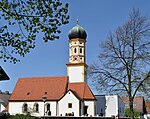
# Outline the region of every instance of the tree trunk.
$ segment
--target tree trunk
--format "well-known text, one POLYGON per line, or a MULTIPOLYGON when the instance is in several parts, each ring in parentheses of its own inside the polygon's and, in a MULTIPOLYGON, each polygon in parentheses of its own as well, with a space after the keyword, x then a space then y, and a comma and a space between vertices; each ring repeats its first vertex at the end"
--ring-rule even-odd
POLYGON ((133 99, 135 99, 131 96, 130 98, 129 96, 129 103, 130 111, 130 115, 131 119, 134 119, 134 115, 133 104, 133 99))

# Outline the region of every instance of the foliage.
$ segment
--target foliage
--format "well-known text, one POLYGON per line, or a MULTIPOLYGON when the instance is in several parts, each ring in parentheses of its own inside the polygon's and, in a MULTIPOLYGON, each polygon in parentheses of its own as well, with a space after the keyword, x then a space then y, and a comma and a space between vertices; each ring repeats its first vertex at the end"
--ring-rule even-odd
POLYGON ((136 95, 140 90, 140 88, 143 88, 143 92, 150 89, 150 85, 144 85, 147 80, 147 83, 150 79, 150 72, 149 68, 150 64, 150 24, 149 20, 145 17, 141 16, 139 10, 137 10, 133 9, 133 10, 129 16, 129 18, 127 22, 123 25, 117 28, 117 29, 114 33, 110 33, 107 40, 103 42, 100 46, 101 46, 101 50, 98 57, 100 62, 98 63, 92 64, 89 69, 90 78, 92 78, 99 85, 97 85, 101 92, 103 91, 107 91, 114 92, 118 94, 124 94, 128 95, 130 108, 131 113, 133 118, 133 102, 134 98, 136 95))
POLYGON ((49 42, 47 41, 51 40, 59 39, 59 34, 61 33, 60 26, 65 25, 63 24, 68 24, 69 16, 67 15, 68 11, 68 3, 62 4, 63 3, 59 1, 61 0, 1 0, 0 3, 0 19, 1 23, 0 30, 0 59, 3 59, 5 62, 8 61, 15 63, 20 60, 16 57, 21 56, 25 57, 25 54, 29 53, 31 48, 32 50, 35 46, 35 41, 38 33, 42 33, 44 42, 49 42))
POLYGON ((25 115, 21 114, 17 114, 14 116, 12 116, 8 119, 39 119, 36 117, 30 116, 29 114, 25 115))
MULTIPOLYGON (((127 117, 131 117, 131 112, 129 108, 128 107, 125 111, 125 116, 127 117)), ((134 115, 134 117, 140 117, 140 112, 139 112, 135 109, 133 109, 134 115)))

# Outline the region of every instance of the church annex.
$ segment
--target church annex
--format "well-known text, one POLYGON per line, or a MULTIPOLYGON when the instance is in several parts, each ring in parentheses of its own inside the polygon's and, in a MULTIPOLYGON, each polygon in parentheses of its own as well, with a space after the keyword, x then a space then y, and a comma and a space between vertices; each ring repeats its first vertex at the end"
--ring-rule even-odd
POLYGON ((86 48, 86 39, 87 35, 84 29, 77 23, 69 32, 68 36, 69 38, 69 62, 66 64, 67 68, 67 76, 57 76, 41 77, 21 78, 19 79, 9 100, 9 111, 10 115, 31 113, 31 115, 36 116, 50 115, 53 116, 75 116, 90 115, 94 116, 95 114, 95 105, 96 99, 92 92, 87 84, 87 69, 88 67, 86 63, 86 56, 85 52, 86 48))

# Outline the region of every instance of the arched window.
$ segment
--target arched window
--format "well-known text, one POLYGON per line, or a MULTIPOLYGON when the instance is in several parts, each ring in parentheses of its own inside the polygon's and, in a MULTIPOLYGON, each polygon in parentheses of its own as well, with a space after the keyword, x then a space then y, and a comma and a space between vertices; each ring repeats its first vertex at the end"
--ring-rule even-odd
POLYGON ((80 53, 82 53, 82 48, 80 48, 80 53))
POLYGON ((39 112, 39 104, 37 103, 35 103, 33 108, 34 112, 39 112))
POLYGON ((74 53, 77 53, 77 49, 75 47, 74 49, 74 53))
POLYGON ((46 111, 50 111, 50 104, 46 104, 46 111))
POLYGON ((28 105, 25 103, 24 102, 22 109, 23 113, 27 113, 28 111, 28 105))
POLYGON ((46 112, 48 116, 51 116, 50 104, 48 102, 46 105, 46 112))

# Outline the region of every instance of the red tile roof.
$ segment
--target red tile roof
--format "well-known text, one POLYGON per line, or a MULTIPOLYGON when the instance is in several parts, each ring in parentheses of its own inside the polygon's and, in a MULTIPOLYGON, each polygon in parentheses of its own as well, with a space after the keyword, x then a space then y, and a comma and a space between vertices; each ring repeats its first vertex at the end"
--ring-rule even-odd
POLYGON ((66 76, 61 76, 59 77, 41 77, 25 78, 20 78, 17 83, 11 96, 9 100, 10 101, 22 101, 26 100, 30 101, 35 100, 41 100, 42 102, 42 96, 46 95, 48 101, 49 100, 58 100, 65 94, 67 89, 68 77, 66 76))
POLYGON ((68 83, 68 77, 66 76, 63 76, 59 77, 40 77, 24 78, 20 78, 17 83, 11 96, 9 100, 10 101, 42 101, 42 97, 45 96, 47 97, 47 100, 58 100, 62 98, 67 92, 69 90, 73 91, 74 93, 79 99, 84 100, 94 100, 96 99, 92 92, 88 86, 85 82, 72 83, 68 83))
POLYGON ((68 90, 71 90, 77 94, 77 95, 80 99, 89 100, 96 100, 96 99, 89 87, 85 82, 79 82, 77 83, 69 83, 68 88, 68 90))

